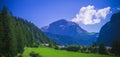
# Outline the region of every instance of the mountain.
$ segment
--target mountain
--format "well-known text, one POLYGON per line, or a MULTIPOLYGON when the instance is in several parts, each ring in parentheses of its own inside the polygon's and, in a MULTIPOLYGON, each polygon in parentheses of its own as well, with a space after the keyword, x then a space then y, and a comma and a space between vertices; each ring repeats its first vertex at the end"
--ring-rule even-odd
POLYGON ((88 32, 84 30, 80 27, 79 26, 79 25, 73 22, 67 21, 63 19, 59 20, 50 24, 50 26, 46 26, 41 29, 45 32, 49 32, 53 34, 64 35, 74 36, 75 35, 79 33, 86 33, 88 32))
POLYGON ((68 21, 64 19, 63 19, 56 21, 52 23, 48 26, 45 26, 40 29, 44 32, 45 32, 45 33, 48 37, 56 42, 61 45, 73 45, 71 44, 78 45, 89 45, 96 41, 96 38, 98 37, 95 37, 99 34, 97 33, 90 33, 83 29, 77 24, 74 22, 68 21))
POLYGON ((120 11, 119 13, 113 14, 110 21, 108 22, 101 28, 99 36, 97 40, 98 45, 99 44, 103 43, 107 46, 111 46, 114 41, 120 39, 120 11))

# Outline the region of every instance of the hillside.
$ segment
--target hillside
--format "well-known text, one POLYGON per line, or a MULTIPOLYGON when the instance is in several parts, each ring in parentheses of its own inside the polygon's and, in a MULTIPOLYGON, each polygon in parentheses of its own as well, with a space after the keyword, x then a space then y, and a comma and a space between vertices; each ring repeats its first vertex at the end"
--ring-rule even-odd
POLYGON ((28 20, 25 20, 21 18, 12 16, 8 11, 6 7, 4 7, 0 14, 0 57, 4 56, 7 57, 14 57, 17 53, 21 53, 25 50, 24 49, 25 46, 30 47, 34 46, 35 45, 44 44, 48 43, 46 44, 52 44, 54 43, 50 40, 48 38, 39 28, 32 23, 27 21, 28 20))
POLYGON ((110 21, 108 22, 101 28, 99 36, 97 40, 98 45, 99 44, 103 43, 107 46, 112 46, 113 42, 117 40, 120 40, 120 25, 119 27, 120 23, 120 11, 119 13, 113 14, 110 21))

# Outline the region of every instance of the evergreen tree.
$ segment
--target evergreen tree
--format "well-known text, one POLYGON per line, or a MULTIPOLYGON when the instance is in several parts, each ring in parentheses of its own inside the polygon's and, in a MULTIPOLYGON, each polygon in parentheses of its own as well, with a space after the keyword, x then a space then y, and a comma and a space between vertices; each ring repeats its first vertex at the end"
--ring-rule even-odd
POLYGON ((91 51, 93 53, 97 53, 98 51, 98 47, 95 41, 92 46, 91 51))
POLYGON ((99 53, 102 54, 107 54, 107 51, 105 47, 104 43, 101 43, 99 47, 99 53))
POLYGON ((112 47, 112 51, 111 49, 112 53, 116 54, 114 55, 119 55, 120 57, 120 40, 119 39, 114 41, 112 47))
POLYGON ((14 26, 15 23, 13 22, 15 22, 9 14, 6 7, 4 7, 0 15, 1 23, 1 28, 2 28, 1 32, 2 36, 1 34, 2 37, 0 37, 1 39, 1 48, 0 46, 1 51, 0 49, 1 53, 0 54, 2 54, 2 56, 9 57, 13 57, 16 53, 16 48, 17 50, 16 45, 17 45, 16 42, 15 34, 13 33, 15 33, 14 26))

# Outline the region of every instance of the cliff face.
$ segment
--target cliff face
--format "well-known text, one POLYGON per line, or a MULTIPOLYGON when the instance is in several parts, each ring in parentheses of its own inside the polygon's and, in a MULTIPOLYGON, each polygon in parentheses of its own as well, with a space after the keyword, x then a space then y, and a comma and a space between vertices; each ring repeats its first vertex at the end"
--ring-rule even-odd
POLYGON ((113 42, 114 41, 120 39, 120 11, 119 13, 113 14, 110 21, 108 22, 101 28, 99 36, 97 40, 97 42, 98 44, 103 43, 107 46, 111 46, 113 42))

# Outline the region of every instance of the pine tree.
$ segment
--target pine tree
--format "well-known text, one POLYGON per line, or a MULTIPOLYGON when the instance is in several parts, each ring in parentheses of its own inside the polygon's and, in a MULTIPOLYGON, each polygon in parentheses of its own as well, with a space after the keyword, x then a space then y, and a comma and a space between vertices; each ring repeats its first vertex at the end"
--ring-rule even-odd
POLYGON ((107 54, 107 51, 105 47, 104 43, 101 43, 99 47, 99 53, 102 54, 107 54))
POLYGON ((93 53, 97 53, 98 51, 98 47, 96 42, 94 42, 92 46, 91 51, 93 53))
POLYGON ((2 32, 1 30, 2 37, 0 37, 1 39, 1 48, 0 46, 1 51, 0 49, 1 53, 0 54, 2 54, 2 56, 9 57, 13 57, 16 53, 16 48, 17 50, 16 46, 17 44, 16 43, 16 39, 14 34, 12 33, 15 33, 14 27, 14 23, 15 24, 13 19, 12 18, 9 14, 6 7, 4 7, 0 15, 1 17, 1 24, 2 32))
POLYGON ((112 50, 112 53, 116 54, 114 55, 119 55, 120 57, 120 40, 118 39, 114 41, 112 47, 111 52, 112 50))

